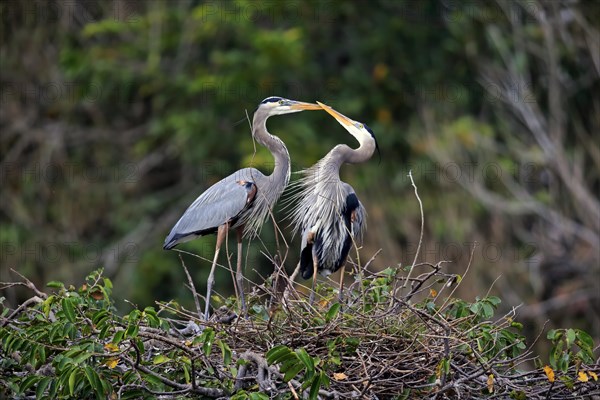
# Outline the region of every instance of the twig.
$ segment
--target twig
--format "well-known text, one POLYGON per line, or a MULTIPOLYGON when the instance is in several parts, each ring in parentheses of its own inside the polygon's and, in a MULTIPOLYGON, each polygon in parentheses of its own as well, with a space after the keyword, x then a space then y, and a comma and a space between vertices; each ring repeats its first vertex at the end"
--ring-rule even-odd
POLYGON ((460 282, 458 282, 450 293, 447 297, 445 301, 439 308, 435 315, 437 315, 441 312, 452 299, 453 295, 460 285, 464 278, 468 273, 472 264, 473 259, 475 250, 478 246, 478 242, 473 242, 473 246, 467 266, 460 282))
POLYGON ((181 254, 178 254, 183 268, 185 273, 188 280, 196 308, 197 313, 199 318, 199 320, 203 320, 204 318, 202 309, 201 309, 194 283, 182 257, 181 254))
MULTIPOLYGON (((411 170, 409 170, 408 176, 414 189, 414 192, 418 202, 420 211, 421 219, 420 236, 418 245, 413 262, 410 268, 409 272, 403 285, 401 289, 404 289, 408 283, 413 271, 419 255, 424 233, 424 216, 423 205, 421 200, 418 194, 418 190, 416 185, 413 179, 411 170)), ((395 293, 397 288, 397 282, 395 279, 393 293, 395 293)), ((392 301, 396 296, 391 296, 392 301)))
POLYGON ((0 327, 4 327, 6 325, 14 318, 25 309, 31 305, 33 303, 40 303, 44 300, 37 296, 33 296, 35 297, 30 298, 24 302, 8 316, 4 318, 2 318, 2 322, 0 323, 0 327))
POLYGON ((47 299, 48 295, 45 293, 38 290, 36 286, 31 281, 21 274, 15 270, 11 268, 11 271, 16 274, 24 280, 24 282, 15 283, 21 285, 22 285, 34 291, 37 295, 43 299, 47 299))
POLYGON ((226 394, 224 390, 216 388, 197 387, 194 389, 191 384, 181 384, 167 378, 162 375, 155 372, 145 366, 141 364, 135 365, 134 361, 127 359, 129 358, 124 357, 123 360, 134 368, 156 378, 166 385, 182 391, 194 392, 195 393, 212 398, 218 398, 223 396, 226 394))

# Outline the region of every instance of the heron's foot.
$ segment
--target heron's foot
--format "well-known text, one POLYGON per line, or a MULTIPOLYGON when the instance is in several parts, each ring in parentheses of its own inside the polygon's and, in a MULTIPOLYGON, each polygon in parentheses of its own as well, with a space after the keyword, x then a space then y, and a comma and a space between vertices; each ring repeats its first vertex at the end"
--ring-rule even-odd
POLYGON ((240 299, 239 297, 240 307, 240 312, 242 317, 245 318, 247 317, 247 308, 245 295, 243 291, 243 289, 240 293, 240 299))

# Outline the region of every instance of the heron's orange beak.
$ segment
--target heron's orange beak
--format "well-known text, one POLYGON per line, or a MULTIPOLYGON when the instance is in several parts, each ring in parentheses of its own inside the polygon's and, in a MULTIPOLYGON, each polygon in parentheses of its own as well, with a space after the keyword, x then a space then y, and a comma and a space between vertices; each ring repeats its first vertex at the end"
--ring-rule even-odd
POLYGON ((289 107, 293 110, 320 110, 322 109, 319 105, 311 103, 299 102, 295 102, 294 104, 289 107))
POLYGON ((349 126, 353 125, 353 121, 342 114, 338 112, 329 106, 326 105, 318 101, 317 100, 318 105, 324 110, 335 118, 340 124, 344 125, 349 126))

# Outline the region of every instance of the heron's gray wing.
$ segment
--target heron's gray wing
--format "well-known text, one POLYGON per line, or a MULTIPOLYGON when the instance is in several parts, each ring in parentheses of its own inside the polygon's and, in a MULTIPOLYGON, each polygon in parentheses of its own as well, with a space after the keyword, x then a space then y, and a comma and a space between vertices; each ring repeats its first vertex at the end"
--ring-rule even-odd
POLYGON ((204 192, 190 205, 165 239, 164 248, 169 249, 180 243, 198 236, 215 232, 219 226, 229 222, 234 222, 246 208, 250 206, 256 194, 257 188, 254 182, 250 180, 251 174, 245 169, 236 172, 211 186, 204 192))

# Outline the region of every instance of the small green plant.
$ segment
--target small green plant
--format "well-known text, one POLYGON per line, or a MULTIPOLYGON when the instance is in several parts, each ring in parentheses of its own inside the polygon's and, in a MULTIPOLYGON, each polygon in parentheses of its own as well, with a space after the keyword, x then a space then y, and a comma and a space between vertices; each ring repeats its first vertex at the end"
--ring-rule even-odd
POLYGON ((309 399, 316 400, 321 386, 329 387, 330 381, 327 375, 321 367, 321 360, 316 357, 312 357, 302 348, 293 350, 284 345, 278 345, 267 352, 266 356, 268 364, 280 364, 280 372, 284 374, 283 381, 287 383, 292 379, 296 377, 303 372, 302 383, 300 390, 304 390, 310 387, 309 399))
POLYGON ((548 332, 547 339, 552 341, 552 346, 549 357, 549 363, 553 369, 565 372, 573 365, 580 365, 581 363, 590 364, 594 363, 594 343, 592 338, 585 332, 578 329, 553 329, 548 332))

